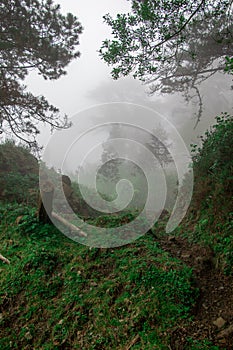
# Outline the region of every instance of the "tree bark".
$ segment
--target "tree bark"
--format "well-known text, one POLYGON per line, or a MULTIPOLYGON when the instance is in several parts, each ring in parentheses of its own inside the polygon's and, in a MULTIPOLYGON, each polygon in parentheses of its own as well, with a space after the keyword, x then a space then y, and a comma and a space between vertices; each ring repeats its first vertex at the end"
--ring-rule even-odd
POLYGON ((52 182, 48 180, 41 184, 40 189, 39 205, 38 210, 38 217, 40 222, 46 224, 52 224, 51 219, 53 204, 54 186, 52 182))

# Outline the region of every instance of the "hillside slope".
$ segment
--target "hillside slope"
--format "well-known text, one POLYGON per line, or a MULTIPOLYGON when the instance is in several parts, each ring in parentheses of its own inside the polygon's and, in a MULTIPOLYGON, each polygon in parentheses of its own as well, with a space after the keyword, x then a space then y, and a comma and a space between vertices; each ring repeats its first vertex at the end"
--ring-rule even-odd
MULTIPOLYGON (((9 266, 0 260, 0 349, 82 349, 90 350, 99 349, 146 350, 162 349, 171 350, 222 349, 231 350, 233 342, 233 256, 232 169, 233 129, 232 118, 226 115, 218 119, 211 132, 207 132, 203 140, 203 145, 199 150, 195 146, 194 162, 195 182, 193 198, 190 208, 181 226, 168 237, 164 232, 166 219, 155 224, 151 232, 129 245, 113 249, 91 249, 71 241, 52 226, 39 224, 35 215, 35 208, 17 204, 0 204, 0 216, 1 254, 10 260, 9 266), (21 215, 20 224, 16 223, 21 215)), ((112 225, 111 216, 105 225, 112 225)), ((126 219, 119 216, 117 224, 126 219)))
POLYGON ((38 160, 32 155, 28 149, 22 146, 18 146, 12 141, 7 141, 0 145, 0 200, 6 202, 15 202, 21 203, 34 204, 37 199, 38 190, 38 175, 39 169, 38 160))

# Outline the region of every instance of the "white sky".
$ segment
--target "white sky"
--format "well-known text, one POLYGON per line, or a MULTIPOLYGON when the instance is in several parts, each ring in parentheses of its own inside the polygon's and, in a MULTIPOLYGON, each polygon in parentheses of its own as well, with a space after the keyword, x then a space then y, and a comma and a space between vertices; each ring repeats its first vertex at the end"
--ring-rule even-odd
POLYGON ((80 44, 77 49, 81 52, 81 57, 71 62, 67 69, 67 75, 62 77, 56 81, 46 81, 35 73, 32 73, 26 82, 30 90, 35 94, 43 94, 53 104, 57 106, 64 112, 71 116, 80 110, 91 106, 90 100, 86 97, 86 93, 95 88, 104 80, 110 79, 110 68, 100 58, 97 51, 100 48, 102 41, 110 35, 110 29, 107 25, 103 23, 103 16, 107 13, 111 13, 113 16, 120 12, 126 12, 130 9, 129 2, 125 0, 101 0, 97 2, 90 0, 56 0, 53 2, 61 4, 61 11, 65 13, 70 12, 76 15, 84 28, 83 32, 80 36, 80 44))

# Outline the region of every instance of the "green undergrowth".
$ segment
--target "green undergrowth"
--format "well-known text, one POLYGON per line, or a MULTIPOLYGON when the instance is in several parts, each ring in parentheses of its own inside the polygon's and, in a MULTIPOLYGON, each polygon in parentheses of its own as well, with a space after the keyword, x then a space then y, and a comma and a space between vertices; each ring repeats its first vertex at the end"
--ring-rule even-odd
POLYGON ((125 349, 129 347, 133 350, 140 349, 169 349, 169 338, 172 331, 181 321, 190 320, 191 310, 198 296, 198 291, 194 284, 192 270, 180 261, 173 258, 159 248, 153 235, 148 234, 129 245, 112 249, 89 248, 71 241, 52 226, 39 224, 35 216, 35 210, 18 205, 0 205, 1 254, 10 259, 10 266, 0 262, 0 275, 1 312, 0 323, 0 349, 125 349), (23 215, 19 224, 15 223, 16 218, 23 215))
POLYGON ((13 141, 7 139, 5 143, 0 143, 0 200, 6 203, 15 201, 19 203, 24 203, 28 205, 33 205, 37 201, 38 193, 38 182, 39 184, 38 173, 39 167, 37 159, 31 154, 29 149, 21 145, 16 145, 14 141, 13 141))
POLYGON ((214 258, 213 260, 216 269, 222 270, 225 274, 229 275, 233 275, 233 241, 232 237, 233 231, 233 212, 230 212, 224 222, 213 223, 215 220, 215 216, 208 211, 201 211, 198 220, 190 214, 183 224, 180 229, 175 231, 176 234, 182 236, 186 238, 192 243, 196 243, 200 244, 204 246, 210 247, 214 254, 214 258))
MULTIPOLYGON (((199 292, 195 285, 192 269, 159 248, 157 241, 163 234, 165 221, 158 221, 150 232, 133 243, 113 249, 90 248, 72 241, 52 226, 39 224, 35 214, 35 209, 18 204, 0 204, 0 226, 1 254, 10 260, 10 265, 4 264, 0 259, 0 349, 35 349, 52 350, 67 349, 102 350, 106 349, 155 350, 171 349, 170 340, 175 329, 190 323, 193 308, 198 299, 199 292)), ((226 114, 217 118, 216 125, 202 137, 202 147, 193 145, 194 188, 192 201, 184 221, 171 235, 181 235, 191 242, 208 246, 213 250, 216 268, 220 268, 228 274, 232 274, 233 258, 233 214, 232 210, 233 188, 233 160, 232 156, 233 142, 233 128, 232 117, 226 114)), ((120 226, 134 219, 136 212, 123 212, 119 215, 104 215, 90 219, 86 214, 87 221, 92 225, 110 228, 120 226)), ((185 350, 209 349, 218 350, 207 340, 195 340, 189 337, 184 345, 185 350)), ((3 199, 10 200, 9 193, 14 197, 16 193, 5 175, 7 191, 1 193, 3 199)), ((26 198, 23 203, 29 203, 26 198)))
MULTIPOLYGON (((215 267, 220 269, 229 275, 233 275, 233 241, 232 237, 233 231, 233 158, 232 154, 233 146, 233 117, 225 113, 216 118, 216 124, 201 137, 202 142, 202 146, 192 145, 193 159, 194 183, 193 194, 191 203, 187 213, 182 223, 172 234, 184 237, 192 243, 197 243, 201 245, 207 246, 213 250, 215 267)), ((188 181, 188 175, 186 180, 188 181)))
POLYGON ((232 237, 233 231, 233 156, 233 117, 225 113, 216 117, 216 124, 209 130, 205 134, 202 138, 202 146, 193 145, 194 188, 192 202, 188 213, 181 228, 182 234, 192 241, 207 245, 212 249, 215 254, 216 262, 216 267, 219 267, 228 274, 233 274, 233 241, 232 237))

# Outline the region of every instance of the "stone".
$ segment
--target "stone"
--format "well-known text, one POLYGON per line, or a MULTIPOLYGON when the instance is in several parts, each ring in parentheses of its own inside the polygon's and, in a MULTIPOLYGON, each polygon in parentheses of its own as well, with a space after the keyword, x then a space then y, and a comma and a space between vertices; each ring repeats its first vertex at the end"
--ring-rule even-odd
POLYGON ((213 324, 219 328, 222 328, 226 323, 226 322, 222 317, 218 317, 214 322, 213 320, 213 324))

